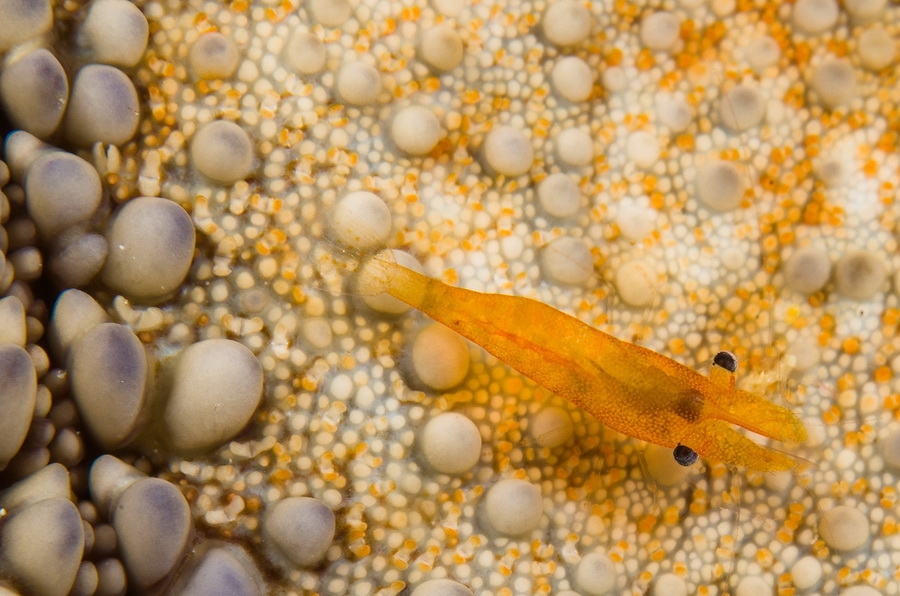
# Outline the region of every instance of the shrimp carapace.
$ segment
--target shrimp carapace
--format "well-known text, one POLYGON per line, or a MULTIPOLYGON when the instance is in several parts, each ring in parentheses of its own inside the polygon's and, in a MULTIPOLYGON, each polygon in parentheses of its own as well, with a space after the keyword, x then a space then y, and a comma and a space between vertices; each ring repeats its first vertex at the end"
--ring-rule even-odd
POLYGON ((690 449, 712 460, 761 471, 779 471, 794 468, 798 461, 784 453, 759 445, 730 426, 735 425, 780 442, 803 442, 807 432, 796 414, 757 395, 735 388, 733 367, 724 356, 707 377, 650 349, 622 341, 546 304, 528 298, 480 292, 454 287, 400 265, 390 258, 375 256, 364 263, 357 279, 357 290, 368 295, 387 293, 461 334, 535 382, 575 403, 614 430, 664 447, 690 449))

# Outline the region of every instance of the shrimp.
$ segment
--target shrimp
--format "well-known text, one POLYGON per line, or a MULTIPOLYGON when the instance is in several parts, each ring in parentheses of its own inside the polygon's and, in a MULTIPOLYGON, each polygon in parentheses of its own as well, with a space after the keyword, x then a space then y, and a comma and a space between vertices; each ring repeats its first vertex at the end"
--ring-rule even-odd
POLYGON ((707 377, 657 352, 620 340, 542 302, 523 297, 479 292, 450 286, 401 265, 378 254, 360 268, 357 289, 367 295, 388 294, 417 309, 465 337, 537 383, 581 407, 610 428, 626 435, 675 450, 676 460, 683 465, 693 464, 692 451, 708 459, 764 472, 790 470, 798 463, 788 454, 759 445, 730 426, 736 425, 779 442, 805 442, 806 428, 792 411, 734 386, 735 361, 718 362, 707 377))

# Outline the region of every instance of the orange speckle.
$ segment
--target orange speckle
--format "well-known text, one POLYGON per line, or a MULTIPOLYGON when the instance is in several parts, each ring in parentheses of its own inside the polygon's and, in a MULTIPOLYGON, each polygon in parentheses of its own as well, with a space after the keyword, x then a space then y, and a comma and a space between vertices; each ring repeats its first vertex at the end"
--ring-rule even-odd
POLYGON ((888 396, 884 399, 883 406, 886 410, 896 410, 900 409, 900 395, 896 394, 893 394, 888 396))
POLYGON ((648 533, 652 531, 658 520, 657 516, 653 515, 645 515, 638 521, 637 525, 638 531, 648 533))
POLYGON ((859 353, 860 345, 859 338, 855 337, 850 337, 845 339, 842 343, 842 348, 845 353, 850 354, 855 354, 859 353))
POLYGON ((865 162, 862 169, 866 176, 870 178, 874 178, 878 173, 878 162, 874 159, 870 159, 865 162))
POLYGON ((893 131, 888 131, 883 134, 876 143, 876 148, 887 153, 892 153, 896 151, 898 142, 897 133, 893 131))
POLYGON ((350 549, 357 558, 363 558, 367 556, 371 553, 371 547, 368 545, 355 545, 350 549))
POLYGON ((844 568, 839 569, 837 573, 838 580, 842 585, 846 585, 847 582, 853 571, 847 567, 842 567, 844 568))
POLYGON ((521 391, 524 385, 522 379, 517 376, 510 376, 503 380, 503 390, 506 394, 511 395, 518 395, 521 391))
POLYGON ((196 13, 193 21, 194 25, 200 32, 213 31, 218 30, 209 23, 207 14, 203 11, 196 13))
POLYGON ((437 92, 440 88, 440 81, 435 77, 429 77, 424 81, 423 86, 423 90, 429 92, 437 92))
MULTIPOLYGON (((857 111, 851 113, 847 115, 846 121, 852 129, 858 129, 863 127, 867 125, 869 120, 866 114, 862 112, 857 111)), ((870 148, 867 146, 863 146, 867 149, 870 148)))
POLYGON ((847 372, 839 377, 836 381, 836 386, 839 391, 844 391, 854 389, 856 384, 853 374, 851 372, 847 372))
POLYGON ((478 103, 481 99, 481 94, 476 90, 471 90, 471 89, 463 92, 461 96, 461 100, 466 104, 471 105, 478 103))
POLYGON ((280 469, 273 472, 270 476, 270 480, 275 483, 283 483, 291 479, 293 475, 291 471, 287 469, 280 469))
POLYGON ((492 101, 492 107, 496 110, 504 110, 508 109, 511 100, 507 97, 495 97, 492 101))
POLYGON ((674 506, 671 506, 666 509, 664 513, 663 522, 667 525, 677 525, 680 521, 680 512, 678 508, 674 506))
POLYGON ((607 57, 607 62, 609 66, 616 66, 622 63, 623 57, 623 52, 618 48, 613 48, 609 53, 607 57))
POLYGON ((841 414, 840 410, 837 406, 833 406, 824 412, 823 413, 822 417, 825 424, 831 425, 835 424, 841 420, 841 414))
POLYGON ((692 134, 685 133, 678 136, 676 140, 676 143, 680 149, 687 151, 693 151, 695 143, 695 140, 692 134))
POLYGON ((804 85, 798 83, 789 88, 784 97, 784 102, 790 106, 798 109, 803 107, 805 102, 805 89, 804 85))
POLYGON ((773 163, 780 165, 784 163, 786 157, 781 148, 774 148, 770 154, 770 158, 773 163))
POLYGON ((648 70, 652 68, 655 64, 655 60, 651 51, 647 49, 642 49, 639 53, 635 61, 635 66, 640 70, 648 70))
POLYGON ((410 21, 418 20, 421 16, 421 8, 417 6, 407 7, 401 10, 401 18, 405 20, 412 20, 410 21))
POLYGON ((678 355, 684 354, 686 351, 686 344, 682 338, 674 338, 669 341, 669 347, 673 354, 678 355))
POLYGON ((777 532, 777 537, 779 541, 785 544, 791 544, 794 539, 794 535, 790 532, 782 529, 777 532))

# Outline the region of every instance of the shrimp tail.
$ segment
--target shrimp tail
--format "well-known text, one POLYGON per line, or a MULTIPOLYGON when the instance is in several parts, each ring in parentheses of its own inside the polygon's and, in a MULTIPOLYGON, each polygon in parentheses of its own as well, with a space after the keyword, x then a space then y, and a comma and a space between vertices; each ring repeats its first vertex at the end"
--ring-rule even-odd
POLYGON ((727 422, 715 419, 706 419, 693 426, 687 435, 679 439, 680 443, 692 449, 701 455, 713 461, 727 462, 731 465, 767 472, 783 471, 793 469, 798 465, 798 461, 786 453, 759 445, 732 428, 727 422))
POLYGON ((376 296, 389 292, 391 288, 391 282, 396 264, 389 249, 376 254, 363 263, 355 276, 354 292, 362 296, 376 296))

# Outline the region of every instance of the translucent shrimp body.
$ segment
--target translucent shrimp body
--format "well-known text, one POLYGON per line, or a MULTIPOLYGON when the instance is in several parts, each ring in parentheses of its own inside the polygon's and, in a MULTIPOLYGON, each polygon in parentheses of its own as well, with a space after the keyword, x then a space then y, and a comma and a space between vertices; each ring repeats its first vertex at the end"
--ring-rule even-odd
POLYGON ((715 365, 709 378, 654 351, 615 338, 541 302, 522 297, 483 293, 450 286, 378 255, 366 262, 360 271, 357 287, 365 295, 389 294, 451 328, 539 384, 578 405, 615 431, 671 449, 680 444, 711 460, 762 471, 779 471, 794 468, 798 462, 787 454, 757 444, 733 428, 732 424, 778 441, 801 442, 806 439, 806 429, 794 413, 757 395, 735 388, 733 374, 715 365))

